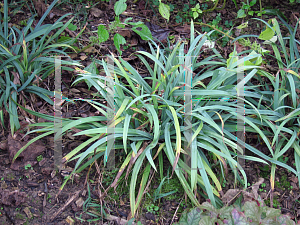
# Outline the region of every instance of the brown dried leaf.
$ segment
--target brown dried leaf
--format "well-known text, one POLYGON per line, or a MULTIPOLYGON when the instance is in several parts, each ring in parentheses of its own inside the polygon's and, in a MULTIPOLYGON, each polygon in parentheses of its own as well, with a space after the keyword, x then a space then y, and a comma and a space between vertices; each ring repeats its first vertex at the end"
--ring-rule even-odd
POLYGON ((8 146, 7 140, 3 140, 5 141, 1 141, 0 144, 0 149, 3 150, 7 150, 8 146))
POLYGON ((16 85, 20 85, 20 78, 18 73, 13 71, 10 72, 14 75, 14 78, 13 83, 16 85))
POLYGON ((240 189, 229 189, 224 195, 222 198, 222 202, 225 204, 228 204, 229 203, 238 196, 241 191, 240 189))
MULTIPOLYGON (((23 169, 25 165, 29 164, 33 165, 37 163, 36 158, 38 156, 43 152, 45 151, 45 147, 43 143, 39 140, 29 145, 31 146, 27 148, 20 154, 15 162, 11 164, 11 169, 16 170, 20 169, 19 168, 19 167, 23 167, 23 169)), ((11 162, 15 155, 23 146, 27 144, 28 143, 22 140, 18 136, 15 141, 10 135, 8 138, 8 146, 9 160, 10 158, 11 162)))
POLYGON ((46 11, 47 10, 46 5, 42 0, 36 0, 35 2, 34 0, 34 5, 39 17, 42 17, 43 15, 46 11))
POLYGON ((99 9, 95 7, 91 9, 90 10, 91 15, 93 15, 95 17, 102 17, 104 14, 104 12, 99 9))
POLYGON ((82 61, 83 61, 88 58, 86 55, 83 55, 79 57, 82 61))
POLYGON ((259 198, 258 197, 258 193, 257 192, 259 188, 260 185, 264 182, 264 178, 259 178, 259 179, 256 183, 252 185, 252 192, 254 196, 255 199, 259 198))
POLYGON ((10 206, 17 206, 25 202, 26 197, 26 193, 24 192, 19 192, 19 190, 16 190, 11 192, 8 190, 1 190, 1 192, 0 192, 2 197, 1 200, 2 204, 10 206))
POLYGON ((29 219, 33 218, 32 217, 32 214, 29 208, 30 207, 25 207, 27 208, 23 208, 25 209, 23 210, 29 219))
POLYGON ((85 53, 95 53, 96 51, 96 49, 92 46, 84 50, 85 53))
POLYGON ((83 206, 84 202, 84 199, 83 201, 82 197, 79 198, 75 201, 77 202, 75 202, 77 207, 80 208, 83 206))
POLYGON ((254 197, 253 193, 248 192, 244 190, 242 192, 243 194, 244 202, 251 201, 253 201, 254 197))
POLYGON ((297 177, 293 175, 290 179, 291 181, 297 184, 298 182, 298 178, 297 177))
POLYGON ((121 36, 129 38, 131 38, 132 34, 131 36, 131 30, 127 29, 120 29, 122 30, 118 30, 118 32, 121 36))
POLYGON ((71 88, 70 91, 72 93, 80 93, 83 92, 75 88, 71 88))

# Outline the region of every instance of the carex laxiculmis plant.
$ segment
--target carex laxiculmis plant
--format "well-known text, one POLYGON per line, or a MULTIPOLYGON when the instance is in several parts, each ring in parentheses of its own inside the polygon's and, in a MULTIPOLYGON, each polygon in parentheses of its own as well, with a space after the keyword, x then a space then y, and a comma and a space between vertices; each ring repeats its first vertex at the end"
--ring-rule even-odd
MULTIPOLYGON (((300 166, 300 154, 299 131, 300 120, 299 122, 300 106, 299 94, 300 86, 300 76, 299 72, 300 66, 300 55, 298 50, 300 43, 296 38, 296 33, 299 20, 297 21, 297 25, 293 28, 280 18, 284 25, 288 28, 290 35, 287 37, 283 37, 280 29, 280 25, 276 19, 272 19, 267 22, 261 20, 267 27, 257 38, 265 41, 265 44, 271 45, 274 55, 266 54, 270 57, 275 59, 278 65, 277 72, 272 73, 261 69, 259 69, 256 77, 260 85, 252 89, 261 96, 255 100, 250 100, 257 108, 262 118, 258 119, 255 111, 251 114, 252 122, 263 130, 259 134, 263 141, 270 151, 270 157, 265 155, 260 156, 271 162, 271 177, 270 175, 271 190, 274 191, 275 183, 275 179, 276 165, 283 167, 292 172, 299 178, 300 166), (296 170, 287 164, 279 161, 280 156, 286 153, 290 149, 294 150, 296 170)), ((273 196, 271 192, 271 198, 273 196)))
MULTIPOLYGON (((237 66, 246 60, 244 59, 227 61, 219 57, 219 53, 213 49, 216 54, 199 61, 197 56, 201 54, 203 46, 209 34, 202 34, 195 37, 192 22, 190 46, 185 54, 185 44, 179 41, 170 52, 160 48, 155 44, 150 45, 151 53, 138 50, 137 55, 144 65, 149 75, 144 77, 126 61, 114 57, 113 55, 109 58, 115 65, 97 60, 82 73, 75 82, 85 81, 96 89, 100 101, 82 100, 88 102, 100 112, 102 116, 96 116, 85 118, 63 119, 62 134, 75 128, 83 131, 75 133, 75 137, 82 134, 90 138, 64 157, 63 161, 77 160, 73 173, 78 173, 102 156, 105 164, 109 154, 108 149, 108 140, 115 139, 115 150, 122 155, 124 160, 114 181, 110 187, 115 187, 118 183, 120 177, 127 168, 126 177, 131 173, 130 188, 130 201, 132 216, 134 216, 140 204, 149 176, 151 168, 159 173, 162 180, 164 176, 164 168, 172 167, 181 184, 192 202, 198 207, 199 203, 195 196, 199 186, 208 195, 201 194, 210 199, 213 205, 217 206, 222 204, 219 198, 222 188, 218 178, 212 167, 212 160, 206 156, 208 152, 212 154, 223 175, 228 174, 230 168, 236 178, 246 186, 247 182, 245 171, 237 162, 236 125, 236 102, 222 101, 213 101, 212 99, 236 97, 237 66), (196 100, 191 103, 190 128, 186 127, 187 117, 185 113, 185 102, 187 98, 185 91, 189 88, 192 98, 196 100), (100 76, 97 72, 96 63, 101 65, 106 75, 110 77, 113 70, 115 89, 110 89, 105 83, 110 81, 104 76, 100 76), (103 101, 110 102, 109 104, 114 107, 115 113, 111 124, 107 122, 109 107, 103 101), (136 197, 137 177, 141 175, 141 183, 136 197), (192 130, 192 136, 186 136, 187 128, 192 130), (191 157, 190 163, 185 161, 185 154, 191 157), (166 156, 169 164, 163 165, 166 156), (190 82, 186 79, 189 71, 190 73, 190 82), (153 67, 148 63, 149 59, 153 63, 153 67), (239 175, 238 170, 242 173, 243 179, 239 175), (199 69, 197 74, 192 72, 199 69), (190 87, 186 86, 190 83, 190 87)), ((18 153, 22 152, 34 140, 53 133, 53 124, 47 123, 33 125, 45 128, 33 131, 45 132, 27 144, 18 153)), ((250 71, 245 79, 249 79, 256 73, 255 66, 247 66, 246 69, 250 71)), ((247 58, 248 61, 261 55, 255 54, 247 58)), ((253 157, 248 159, 265 162, 253 157)))
MULTIPOLYGON (((73 19, 70 19, 65 25, 61 22, 68 14, 64 15, 53 24, 42 24, 45 18, 58 0, 53 1, 45 13, 34 28, 32 26, 34 18, 29 19, 26 26, 21 30, 15 27, 9 27, 8 4, 6 0, 4 2, 3 14, 0 12, 0 63, 0 111, 3 119, 4 110, 9 113, 9 118, 11 131, 12 135, 16 130, 20 128, 17 103, 22 104, 29 104, 31 98, 30 95, 34 94, 51 104, 53 103, 49 96, 53 96, 53 92, 48 89, 40 87, 40 83, 50 74, 54 72, 54 55, 67 56, 63 49, 71 48, 70 44, 73 40, 57 43, 57 39, 73 19)), ((75 62, 56 59, 63 65, 80 65, 75 62)))

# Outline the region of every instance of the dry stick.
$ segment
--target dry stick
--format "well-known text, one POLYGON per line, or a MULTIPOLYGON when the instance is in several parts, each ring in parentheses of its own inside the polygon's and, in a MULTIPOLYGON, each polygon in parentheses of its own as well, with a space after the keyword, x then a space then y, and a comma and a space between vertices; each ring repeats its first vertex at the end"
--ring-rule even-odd
MULTIPOLYGON (((105 218, 106 219, 112 221, 117 221, 118 224, 122 225, 126 225, 128 222, 129 221, 122 218, 118 217, 108 214, 107 214, 105 218)), ((133 225, 135 225, 134 221, 132 224, 133 225)))
POLYGON ((50 222, 52 222, 60 213, 64 211, 66 207, 70 205, 74 200, 78 198, 79 194, 81 191, 80 189, 79 191, 75 192, 75 194, 66 202, 64 206, 63 206, 50 218, 50 222))
POLYGON ((201 22, 194 22, 194 24, 202 26, 207 26, 217 31, 218 32, 222 33, 222 34, 231 39, 234 40, 235 38, 224 32, 216 28, 211 25, 201 22))
POLYGON ((178 205, 173 216, 170 224, 172 224, 175 218, 177 212, 183 199, 182 199, 178 205))

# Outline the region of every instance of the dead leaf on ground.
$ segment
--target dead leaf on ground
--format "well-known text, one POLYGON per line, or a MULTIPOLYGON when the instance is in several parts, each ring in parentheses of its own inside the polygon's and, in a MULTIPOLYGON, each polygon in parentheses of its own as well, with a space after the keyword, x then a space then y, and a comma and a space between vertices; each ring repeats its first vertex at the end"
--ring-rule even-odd
POLYGON ((260 185, 264 182, 264 178, 259 178, 259 179, 256 183, 252 185, 252 191, 254 195, 254 198, 257 199, 258 197, 258 192, 257 194, 260 185))
POLYGON ((0 142, 0 149, 3 150, 7 150, 8 146, 7 140, 4 140, 0 142))
POLYGON ((249 201, 253 201, 254 197, 254 194, 246 191, 244 190, 242 191, 244 200, 242 201, 246 202, 249 201))
POLYGON ((74 219, 72 219, 69 215, 66 219, 66 221, 69 225, 73 225, 75 223, 74 219))
POLYGON ((79 197, 77 201, 76 199, 76 203, 75 201, 77 207, 80 208, 83 206, 84 202, 84 201, 81 196, 80 199, 79 197))
POLYGON ((45 3, 41 0, 36 0, 35 2, 34 0, 34 5, 39 17, 42 17, 45 12, 46 12, 47 8, 45 3))
POLYGON ((27 208, 23 208, 25 209, 23 210, 29 219, 33 218, 32 217, 32 214, 29 208, 30 207, 25 207, 27 208))
POLYGON ((86 55, 81 55, 79 58, 83 61, 88 58, 86 55))
POLYGON ((130 41, 130 45, 132 46, 136 46, 138 43, 138 39, 136 38, 132 38, 130 41))
POLYGON ((222 202, 225 204, 227 204, 231 202, 232 202, 232 200, 236 198, 241 191, 240 189, 229 189, 224 195, 222 198, 222 202))
POLYGON ((25 202, 26 194, 25 192, 19 192, 19 190, 12 191, 6 190, 1 190, 0 188, 1 200, 2 204, 10 206, 17 206, 25 202))
POLYGON ((162 42, 167 40, 168 37, 170 32, 170 29, 161 28, 160 26, 154 24, 149 22, 145 22, 145 24, 149 29, 150 30, 152 35, 155 41, 157 39, 162 42))
MULTIPOLYGON (((33 143, 21 153, 15 161, 15 162, 11 164, 11 169, 16 170, 20 169, 18 168, 20 167, 24 168, 25 165, 30 164, 31 166, 37 163, 36 158, 38 156, 43 152, 45 151, 45 147, 41 140, 39 140, 33 143)), ((10 161, 12 161, 15 155, 21 148, 27 144, 28 143, 22 140, 21 140, 20 136, 16 137, 16 139, 13 139, 10 134, 8 137, 8 149, 9 157, 10 161)))
POLYGON ((83 51, 83 52, 88 53, 95 53, 96 51, 96 49, 95 48, 91 46, 91 47, 88 48, 83 51))
POLYGON ((70 53, 69 55, 71 59, 75 59, 78 55, 77 53, 70 53))
POLYGON ((291 186, 293 187, 293 190, 299 190, 299 188, 297 184, 293 182, 291 182, 291 186))
POLYGON ((181 34, 189 34, 190 32, 190 26, 187 24, 185 24, 185 25, 177 27, 174 28, 175 31, 181 34))
POLYGON ((129 38, 131 38, 132 34, 131 36, 131 30, 127 29, 120 29, 122 30, 118 30, 118 32, 121 36, 129 38))
POLYGON ((291 178, 290 176, 290 180, 293 182, 297 184, 298 183, 298 179, 294 174, 291 178))
POLYGON ((93 15, 95 17, 102 17, 104 14, 104 12, 99 9, 95 7, 93 8, 91 8, 90 11, 91 15, 93 15))
POLYGON ((13 71, 10 72, 14 75, 14 78, 13 83, 16 85, 20 85, 20 78, 18 73, 13 71))

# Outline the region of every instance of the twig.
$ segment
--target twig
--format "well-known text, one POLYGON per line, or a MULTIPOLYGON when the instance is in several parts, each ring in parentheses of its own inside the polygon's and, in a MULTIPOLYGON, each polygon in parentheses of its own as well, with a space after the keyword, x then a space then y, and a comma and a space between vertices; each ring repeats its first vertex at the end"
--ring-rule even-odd
POLYGON ((177 212, 183 199, 182 199, 178 205, 175 211, 170 224, 172 224, 175 218, 177 212))
POLYGON ((66 202, 64 206, 63 206, 50 218, 50 222, 52 222, 59 214, 65 210, 65 208, 69 206, 74 200, 78 198, 79 194, 81 191, 80 189, 79 191, 75 192, 75 194, 66 202))

